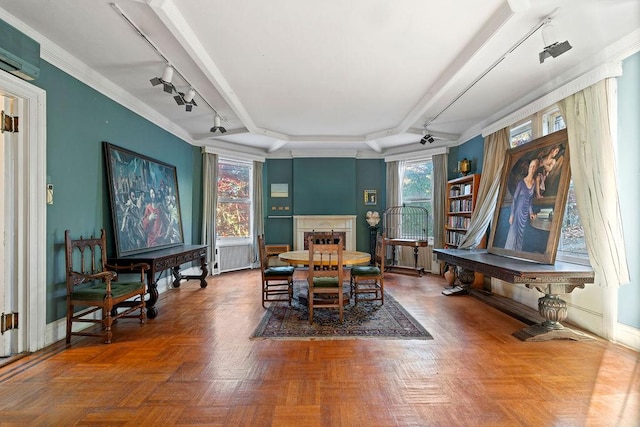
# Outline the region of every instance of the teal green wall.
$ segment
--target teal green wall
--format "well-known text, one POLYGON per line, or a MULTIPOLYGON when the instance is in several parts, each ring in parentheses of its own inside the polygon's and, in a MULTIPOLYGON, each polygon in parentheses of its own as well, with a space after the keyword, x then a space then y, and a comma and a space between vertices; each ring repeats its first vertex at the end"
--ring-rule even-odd
POLYGON ((47 181, 54 185, 54 204, 47 207, 47 323, 65 317, 64 232, 68 228, 75 236, 99 235, 99 230, 104 227, 107 232, 110 255, 115 253, 102 141, 106 141, 176 166, 178 177, 178 185, 185 243, 199 243, 201 223, 201 163, 199 149, 190 145, 146 120, 42 60, 40 78, 34 81, 35 85, 47 91, 47 181))
POLYGON ((480 135, 475 137, 457 147, 451 147, 448 158, 448 180, 453 179, 461 176, 457 171, 457 162, 465 158, 471 161, 471 174, 481 174, 484 154, 484 138, 480 135))
MULTIPOLYGON (((202 194, 202 173, 200 149, 192 146, 158 127, 42 60, 40 78, 33 83, 47 91, 47 179, 55 188, 54 204, 47 206, 47 323, 64 317, 64 254, 62 249, 64 230, 69 229, 79 235, 97 234, 103 226, 107 231, 110 254, 114 251, 112 226, 101 141, 106 141, 176 166, 177 170, 185 243, 200 243, 202 194)), ((357 250, 368 251, 368 236, 364 217, 367 210, 384 211, 386 166, 383 160, 363 160, 339 158, 268 160, 265 165, 265 215, 322 214, 354 214, 358 216, 357 250), (268 191, 270 183, 289 183, 289 198, 271 199, 268 191), (363 193, 364 189, 378 191, 378 206, 364 206, 363 193), (272 211, 272 206, 288 206, 290 210, 272 211)), ((640 110, 640 53, 624 61, 624 75, 619 78, 619 137, 620 143, 619 176, 630 177, 637 183, 640 178, 635 160, 640 156, 639 150, 640 131, 636 113, 640 110)), ((640 209, 640 191, 636 185, 633 194, 625 192, 621 204, 632 283, 621 286, 619 297, 619 322, 640 328, 640 275, 638 263, 632 262, 639 257, 638 239, 629 236, 639 236, 637 214, 640 209)), ((465 157, 472 160, 472 173, 481 173, 483 145, 482 137, 478 136, 451 151, 449 157, 449 178, 454 178, 457 161, 465 157)), ((265 234, 269 243, 293 243, 291 218, 277 219, 265 218, 265 234)))
POLYGON ((293 167, 293 198, 295 202, 293 211, 295 215, 346 215, 355 213, 357 203, 354 197, 356 180, 356 159, 350 158, 299 158, 294 160, 293 167))
POLYGON ((636 261, 640 259, 640 223, 637 216, 640 211, 640 186, 636 183, 640 182, 640 169, 637 164, 640 157, 640 52, 623 61, 623 74, 618 80, 618 175, 620 191, 620 203, 627 258, 629 267, 631 282, 620 287, 618 297, 618 318, 619 322, 632 327, 640 328, 640 264, 636 261))
POLYGON ((267 160, 264 169, 265 207, 265 239, 267 243, 287 243, 293 246, 292 215, 357 215, 356 250, 369 251, 369 236, 365 217, 367 210, 376 210, 380 212, 384 211, 386 166, 383 159, 361 160, 350 158, 297 158, 267 160), (270 187, 272 183, 289 184, 289 198, 271 198, 270 187), (364 190, 376 190, 378 198, 377 205, 364 205, 364 190))
POLYGON ((271 160, 267 160, 263 168, 264 198, 264 211, 266 217, 264 221, 265 235, 265 242, 268 244, 288 244, 293 248, 293 222, 291 217, 293 214, 293 197, 292 193, 293 181, 293 161, 290 159, 275 159, 271 160), (271 198, 271 184, 288 184, 288 197, 271 198))

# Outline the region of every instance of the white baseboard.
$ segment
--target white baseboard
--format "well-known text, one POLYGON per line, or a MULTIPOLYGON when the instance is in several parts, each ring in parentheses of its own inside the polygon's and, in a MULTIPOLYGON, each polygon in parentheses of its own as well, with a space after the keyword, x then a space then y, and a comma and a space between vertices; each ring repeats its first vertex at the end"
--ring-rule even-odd
POLYGON ((630 348, 637 351, 640 351, 640 329, 629 326, 621 323, 616 323, 616 337, 615 342, 630 348))

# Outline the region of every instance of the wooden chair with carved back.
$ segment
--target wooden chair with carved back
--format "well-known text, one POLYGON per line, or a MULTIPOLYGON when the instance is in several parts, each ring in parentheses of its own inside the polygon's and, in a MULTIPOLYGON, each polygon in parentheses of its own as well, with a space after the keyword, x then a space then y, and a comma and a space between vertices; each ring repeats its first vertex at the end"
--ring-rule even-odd
POLYGON ((343 245, 342 238, 338 239, 337 243, 325 244, 320 244, 314 243, 313 237, 309 237, 308 241, 309 261, 308 280, 308 297, 309 323, 313 324, 313 314, 315 308, 335 308, 339 309, 339 320, 343 322, 344 300, 343 282, 344 278, 343 261, 343 245))
POLYGON ((293 296, 293 282, 294 266, 269 266, 269 255, 267 254, 264 235, 258 235, 258 242, 261 270, 262 306, 265 307, 265 303, 270 302, 282 301, 287 302, 291 305, 293 296))
POLYGON ((361 301, 374 301, 378 300, 384 305, 384 274, 385 252, 385 234, 377 235, 375 249, 374 264, 367 266, 354 266, 351 268, 350 289, 350 296, 354 297, 354 305, 361 301), (360 295, 365 295, 365 297, 360 297, 360 295))
POLYGON ((110 343, 113 335, 112 326, 115 320, 121 318, 138 318, 142 325, 145 321, 145 295, 146 291, 145 272, 150 267, 146 264, 139 264, 123 267, 112 266, 107 264, 106 241, 105 232, 102 228, 100 237, 72 239, 69 230, 65 231, 66 286, 67 290, 66 300, 67 304, 66 333, 66 343, 70 343, 72 335, 103 337, 106 344, 110 343), (128 281, 117 281, 117 269, 140 272, 140 280, 128 281), (86 323, 101 324, 101 329, 100 333, 90 328, 74 331, 73 323, 86 323), (98 318, 92 313, 101 312, 98 318), (76 307, 84 307, 77 312, 76 307), (140 314, 132 314, 138 310, 140 314))

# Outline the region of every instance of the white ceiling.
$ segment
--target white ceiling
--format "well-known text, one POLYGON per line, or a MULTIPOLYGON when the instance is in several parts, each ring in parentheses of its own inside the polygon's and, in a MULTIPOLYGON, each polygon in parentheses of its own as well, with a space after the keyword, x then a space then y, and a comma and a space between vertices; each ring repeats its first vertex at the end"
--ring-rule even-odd
POLYGON ((605 62, 638 49, 640 37, 640 0, 459 0, 455 2, 427 0, 120 0, 115 3, 105 0, 0 0, 0 17, 41 43, 43 58, 194 145, 217 147, 268 156, 288 156, 306 152, 333 155, 383 156, 425 149, 418 142, 426 131, 437 138, 428 148, 459 144, 479 134, 484 127, 605 62), (187 92, 189 83, 197 90, 193 112, 187 112, 158 86, 152 87, 148 79, 161 76, 165 65, 164 57, 177 71, 173 81, 178 90, 187 92), (539 63, 538 54, 544 47, 541 30, 534 31, 550 15, 558 41, 568 40, 573 48, 561 56, 539 63), (227 134, 210 133, 214 114, 212 108, 221 114, 227 134))

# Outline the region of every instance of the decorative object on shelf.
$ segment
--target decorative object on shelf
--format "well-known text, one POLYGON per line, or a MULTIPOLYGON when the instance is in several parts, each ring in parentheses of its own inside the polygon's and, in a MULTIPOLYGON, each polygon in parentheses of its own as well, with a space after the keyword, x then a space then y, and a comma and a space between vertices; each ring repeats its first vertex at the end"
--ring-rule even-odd
POLYGON ((554 264, 559 241, 570 180, 570 158, 566 128, 520 146, 510 149, 506 153, 506 162, 502 173, 500 191, 492 223, 488 249, 489 253, 520 258, 547 264, 554 264))
POLYGON ((463 160, 458 161, 458 172, 460 172, 462 176, 466 176, 471 170, 471 160, 469 160, 465 158, 461 159, 463 160))
POLYGON ((377 203, 377 191, 375 190, 364 190, 364 204, 367 205, 376 205, 377 203))

